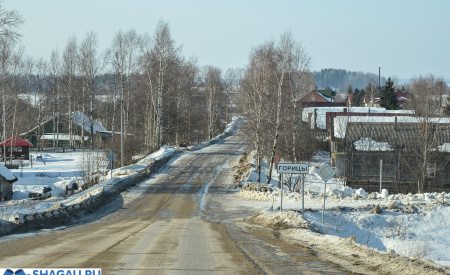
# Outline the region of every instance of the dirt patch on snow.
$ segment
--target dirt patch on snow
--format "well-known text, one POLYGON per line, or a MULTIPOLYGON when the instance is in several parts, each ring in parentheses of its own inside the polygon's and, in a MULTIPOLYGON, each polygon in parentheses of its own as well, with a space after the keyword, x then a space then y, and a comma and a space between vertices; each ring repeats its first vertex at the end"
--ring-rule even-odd
POLYGON ((278 232, 280 237, 310 250, 314 254, 327 261, 342 267, 347 270, 352 272, 364 274, 450 274, 450 268, 442 266, 427 260, 414 257, 407 257, 391 252, 393 251, 383 252, 354 242, 352 237, 345 239, 334 236, 315 233, 309 230, 287 229, 278 232))
POLYGON ((384 252, 356 243, 354 237, 344 239, 336 236, 320 234, 305 220, 295 211, 287 211, 283 212, 268 210, 263 210, 246 219, 247 222, 260 225, 274 229, 274 234, 283 240, 299 246, 308 251, 308 253, 353 273, 364 274, 450 274, 450 268, 437 264, 425 259, 421 259, 417 257, 409 257, 397 254, 390 250, 384 252))
POLYGON ((233 176, 233 183, 234 185, 239 187, 240 181, 242 180, 243 176, 249 173, 251 167, 251 163, 249 163, 249 155, 245 152, 244 152, 239 159, 238 164, 235 166, 234 167, 236 171, 234 175, 233 176))
POLYGON ((303 218, 293 211, 280 212, 276 211, 266 211, 264 210, 257 213, 251 217, 246 220, 252 223, 261 225, 273 228, 279 230, 279 229, 298 228, 309 229, 309 223, 303 219, 303 218))

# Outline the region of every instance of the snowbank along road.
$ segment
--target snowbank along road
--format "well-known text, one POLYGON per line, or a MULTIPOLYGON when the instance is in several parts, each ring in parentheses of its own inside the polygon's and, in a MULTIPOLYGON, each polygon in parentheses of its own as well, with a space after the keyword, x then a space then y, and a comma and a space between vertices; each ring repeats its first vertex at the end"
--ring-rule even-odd
POLYGON ((228 189, 222 188, 226 183, 231 181, 233 163, 239 158, 240 153, 246 145, 240 136, 236 135, 228 138, 222 143, 184 154, 170 164, 164 171, 127 192, 119 199, 100 210, 108 214, 94 215, 97 219, 60 230, 42 231, 32 235, 18 238, 9 238, 0 242, 0 266, 22 268, 102 268, 103 274, 205 273, 230 274, 249 274, 322 273, 346 273, 341 270, 306 253, 299 247, 277 238, 271 229, 255 226, 249 227, 242 219, 254 213, 247 210, 227 212, 217 201, 228 189))

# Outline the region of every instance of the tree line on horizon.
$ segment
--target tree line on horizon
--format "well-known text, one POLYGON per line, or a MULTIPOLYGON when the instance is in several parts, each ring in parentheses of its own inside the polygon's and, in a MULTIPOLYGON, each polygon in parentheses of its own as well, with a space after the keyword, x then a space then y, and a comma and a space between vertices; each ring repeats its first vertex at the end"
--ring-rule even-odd
MULTIPOLYGON (((339 93, 345 93, 350 85, 355 89, 360 89, 365 88, 368 83, 373 83, 373 85, 378 85, 378 80, 379 78, 377 74, 367 72, 367 73, 362 72, 350 71, 344 69, 327 68, 318 71, 313 72, 315 81, 316 81, 318 89, 324 89, 329 88, 339 93)), ((386 83, 386 77, 381 77, 381 83, 386 83)))

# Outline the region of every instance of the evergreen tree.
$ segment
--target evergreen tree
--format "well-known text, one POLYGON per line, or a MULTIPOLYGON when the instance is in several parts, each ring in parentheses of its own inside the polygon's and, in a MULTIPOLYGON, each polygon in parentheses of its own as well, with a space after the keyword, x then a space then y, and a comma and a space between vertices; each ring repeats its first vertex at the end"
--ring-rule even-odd
POLYGON ((359 90, 361 89, 356 88, 353 93, 352 102, 352 106, 354 107, 363 106, 363 101, 365 93, 364 89, 359 90))
POLYGON ((399 106, 397 97, 395 93, 394 83, 393 82, 391 78, 389 77, 384 86, 381 87, 381 89, 380 106, 385 108, 388 110, 395 110, 399 109, 399 106))
POLYGON ((350 84, 347 90, 347 95, 353 94, 352 86, 350 84))

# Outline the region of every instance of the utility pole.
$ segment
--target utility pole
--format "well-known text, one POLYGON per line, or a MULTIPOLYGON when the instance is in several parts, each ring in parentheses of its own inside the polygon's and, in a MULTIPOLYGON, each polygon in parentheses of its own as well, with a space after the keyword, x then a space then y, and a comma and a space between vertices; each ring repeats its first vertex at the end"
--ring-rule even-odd
POLYGON ((379 67, 379 90, 381 86, 381 78, 380 73, 381 67, 379 67))
POLYGON ((121 167, 125 166, 124 165, 124 109, 124 100, 122 95, 121 104, 121 167))

